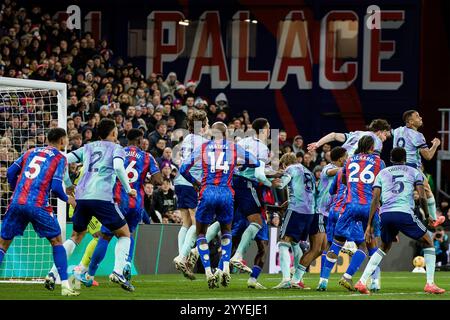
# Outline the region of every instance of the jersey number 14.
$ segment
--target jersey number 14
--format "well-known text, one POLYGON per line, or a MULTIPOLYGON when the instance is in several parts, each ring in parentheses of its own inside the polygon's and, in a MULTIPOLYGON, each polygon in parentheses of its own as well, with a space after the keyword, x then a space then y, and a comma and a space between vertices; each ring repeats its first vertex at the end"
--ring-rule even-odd
POLYGON ((227 174, 229 169, 228 161, 224 161, 224 152, 219 152, 217 160, 215 157, 215 152, 208 152, 208 156, 210 160, 210 172, 215 174, 216 170, 221 171, 223 171, 223 173, 227 174))

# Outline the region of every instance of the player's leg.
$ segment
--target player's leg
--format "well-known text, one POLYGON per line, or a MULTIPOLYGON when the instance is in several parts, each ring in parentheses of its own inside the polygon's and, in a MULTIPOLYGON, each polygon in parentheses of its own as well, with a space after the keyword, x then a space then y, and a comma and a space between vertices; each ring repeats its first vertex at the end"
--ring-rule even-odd
POLYGON ((230 261, 232 250, 232 240, 231 227, 233 219, 234 207, 234 203, 233 194, 231 190, 227 188, 219 188, 222 189, 216 198, 215 209, 215 213, 221 227, 221 254, 220 265, 222 269, 218 268, 218 274, 220 278, 220 282, 222 286, 227 287, 231 279, 230 270, 230 261))
MULTIPOLYGON (((215 237, 219 235, 220 231, 220 222, 216 221, 214 222, 208 226, 205 237, 208 243, 210 243, 215 237)), ((198 250, 196 244, 193 249, 192 248, 188 256, 187 261, 189 266, 189 270, 193 273, 194 268, 198 260, 199 256, 198 250)))
POLYGON ((258 250, 254 260, 254 264, 252 269, 252 273, 251 273, 247 283, 248 288, 257 289, 266 289, 266 287, 265 287, 258 282, 258 278, 262 270, 263 269, 268 247, 268 240, 266 240, 256 239, 256 242, 258 250))
POLYGON ((441 224, 445 221, 445 216, 443 215, 439 217, 439 220, 437 217, 436 211, 437 211, 435 198, 428 181, 427 177, 423 173, 424 181, 424 188, 427 199, 427 203, 428 209, 430 215, 434 221, 433 227, 436 227, 441 224))
POLYGON ((182 220, 182 225, 178 233, 178 253, 181 253, 182 248, 185 241, 186 235, 188 231, 192 224, 192 222, 190 218, 189 210, 185 208, 179 208, 178 210, 180 211, 182 220))
MULTIPOLYGON (((195 245, 197 236, 196 232, 195 209, 188 209, 190 217, 192 224, 189 228, 186 235, 185 240, 182 247, 178 257, 177 256, 175 262, 176 264, 178 260, 182 260, 187 263, 187 259, 191 250, 195 245)), ((191 271, 190 273, 192 276, 188 278, 194 281, 195 277, 191 271)), ((189 269, 193 268, 194 267, 189 264, 188 265, 189 269)))
POLYGON ((85 251, 81 260, 79 264, 76 268, 76 272, 74 273, 82 273, 86 272, 88 268, 93 254, 97 245, 100 234, 101 228, 102 226, 98 219, 94 217, 93 216, 88 225, 88 231, 91 235, 93 238, 89 243, 85 250, 85 251))
POLYGON ((5 255, 11 244, 13 240, 16 236, 22 235, 29 222, 25 213, 21 212, 23 211, 22 206, 10 205, 6 212, 1 224, 0 245, 0 266, 3 261, 5 255))

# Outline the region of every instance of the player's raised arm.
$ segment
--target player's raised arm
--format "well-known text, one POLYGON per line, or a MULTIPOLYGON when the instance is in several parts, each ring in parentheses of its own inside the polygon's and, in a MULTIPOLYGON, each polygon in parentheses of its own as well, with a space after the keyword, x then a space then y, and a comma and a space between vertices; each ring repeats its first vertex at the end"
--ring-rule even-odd
POLYGON ((17 183, 18 177, 22 169, 23 164, 23 160, 25 156, 27 157, 29 153, 29 151, 27 151, 20 157, 8 168, 7 173, 7 180, 13 190, 15 187, 17 183))
POLYGON ((431 160, 434 156, 437 150, 441 143, 439 139, 437 138, 436 138, 432 140, 432 147, 430 148, 427 147, 426 144, 419 149, 421 154, 425 160, 431 160))
POLYGON ((332 132, 325 136, 320 139, 319 141, 308 144, 308 148, 307 146, 308 151, 312 151, 317 149, 323 145, 327 143, 334 142, 332 141, 345 142, 346 140, 346 135, 342 133, 338 133, 332 132))

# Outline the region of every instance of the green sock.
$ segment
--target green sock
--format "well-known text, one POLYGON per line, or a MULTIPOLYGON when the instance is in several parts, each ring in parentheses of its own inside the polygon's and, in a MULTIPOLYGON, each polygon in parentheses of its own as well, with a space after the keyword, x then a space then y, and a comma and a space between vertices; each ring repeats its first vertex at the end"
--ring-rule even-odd
POLYGON ((89 243, 85 251, 81 261, 81 265, 86 268, 88 268, 93 254, 97 245, 99 239, 94 237, 89 243))
POLYGON ((217 221, 215 222, 209 226, 207 231, 205 237, 208 243, 217 236, 220 231, 220 223, 217 221))
POLYGON ((435 267, 436 261, 435 248, 425 248, 424 251, 424 255, 426 270, 426 274, 427 282, 428 284, 432 284, 434 283, 434 279, 435 267))
POLYGON ((437 219, 436 210, 436 204, 434 196, 431 196, 433 197, 427 199, 427 204, 429 213, 431 217, 435 220, 437 219))
POLYGON ((290 279, 290 255, 289 253, 290 243, 280 242, 278 244, 279 250, 279 254, 280 266, 282 273, 283 277, 283 281, 289 281, 290 279))
POLYGON ((241 259, 248 249, 252 240, 253 240, 261 228, 260 224, 255 223, 251 223, 246 229, 242 235, 241 240, 236 251, 235 256, 241 259))

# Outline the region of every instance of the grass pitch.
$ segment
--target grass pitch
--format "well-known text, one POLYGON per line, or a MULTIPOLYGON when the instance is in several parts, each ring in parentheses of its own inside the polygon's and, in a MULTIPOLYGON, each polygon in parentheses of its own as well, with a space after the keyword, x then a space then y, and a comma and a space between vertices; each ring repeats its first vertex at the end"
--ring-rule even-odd
MULTIPOLYGON (((0 283, 0 299, 17 300, 21 299, 40 300, 113 300, 123 299, 130 300, 134 299, 138 300, 155 299, 212 300, 221 299, 234 300, 368 300, 450 300, 450 272, 436 272, 436 284, 449 291, 442 295, 430 295, 423 292, 425 281, 425 274, 416 274, 409 272, 381 272, 381 291, 368 296, 349 292, 337 284, 341 274, 332 274, 327 292, 319 292, 315 290, 319 278, 317 274, 307 274, 304 279, 307 286, 312 288, 308 290, 300 290, 296 289, 280 290, 269 289, 265 290, 253 290, 246 287, 248 276, 244 274, 232 275, 231 283, 228 288, 221 288, 212 290, 208 289, 204 275, 198 274, 196 280, 192 281, 185 279, 181 274, 136 276, 131 280, 137 290, 132 293, 126 292, 117 285, 109 282, 107 277, 99 277, 95 279, 100 282, 100 286, 89 288, 81 287, 81 295, 77 297, 60 297, 60 285, 52 292, 46 290, 42 284, 18 284, 0 283)), ((281 275, 262 274, 259 282, 270 289, 281 281, 281 275)), ((354 276, 355 281, 359 279, 360 273, 354 276)))

